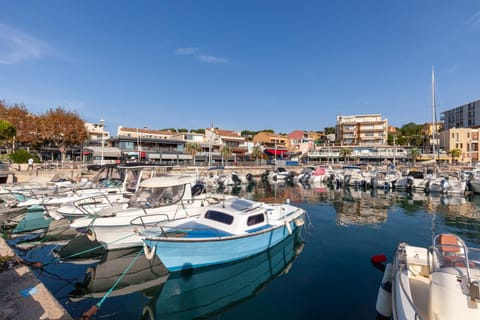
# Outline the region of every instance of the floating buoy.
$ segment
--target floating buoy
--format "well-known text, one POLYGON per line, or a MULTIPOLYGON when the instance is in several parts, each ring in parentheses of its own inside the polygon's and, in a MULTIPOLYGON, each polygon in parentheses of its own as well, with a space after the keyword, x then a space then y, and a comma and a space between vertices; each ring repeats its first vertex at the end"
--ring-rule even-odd
POLYGON ((393 267, 391 263, 388 263, 385 268, 385 269, 381 285, 379 288, 377 298, 376 304, 377 318, 375 319, 390 319, 392 315, 392 303, 391 299, 392 291, 392 269, 393 267))
POLYGON ((371 258, 372 263, 383 263, 387 261, 387 259, 385 255, 383 254, 378 254, 380 255, 376 255, 371 258))

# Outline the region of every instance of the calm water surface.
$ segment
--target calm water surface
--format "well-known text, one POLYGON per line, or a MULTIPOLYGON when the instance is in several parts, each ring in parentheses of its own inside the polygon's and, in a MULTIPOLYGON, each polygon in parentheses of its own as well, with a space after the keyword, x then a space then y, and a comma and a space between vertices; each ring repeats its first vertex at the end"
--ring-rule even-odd
MULTIPOLYGON (((266 202, 281 202, 289 199, 291 203, 307 210, 308 221, 299 234, 295 234, 268 252, 240 262, 209 268, 200 269, 189 273, 168 273, 158 261, 148 262, 138 248, 111 252, 103 256, 81 261, 48 264, 37 274, 75 319, 95 304, 100 303, 100 309, 92 319, 290 319, 376 319, 375 303, 382 274, 370 264, 370 257, 384 252, 390 259, 399 241, 404 241, 415 245, 428 246, 434 233, 451 232, 458 234, 471 246, 480 247, 480 198, 476 196, 469 198, 456 198, 378 191, 334 190, 324 186, 306 187, 300 186, 260 185, 227 192, 266 202), (106 300, 101 300, 133 260, 133 265, 106 300)), ((21 253, 28 260, 52 262, 55 246, 47 245, 21 253)))

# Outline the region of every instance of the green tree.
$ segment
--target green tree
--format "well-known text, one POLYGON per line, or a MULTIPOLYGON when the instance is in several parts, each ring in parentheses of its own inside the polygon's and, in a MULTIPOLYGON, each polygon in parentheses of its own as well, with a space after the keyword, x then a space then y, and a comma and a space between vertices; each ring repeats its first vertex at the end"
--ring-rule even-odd
POLYGON ((194 142, 190 142, 186 144, 185 149, 188 153, 192 155, 193 159, 193 164, 195 167, 196 163, 196 154, 202 150, 201 146, 198 143, 194 142))
POLYGON ((413 166, 417 165, 416 164, 416 160, 418 155, 420 155, 420 150, 416 148, 413 148, 409 150, 408 153, 410 155, 412 162, 413 166))
POLYGON ((232 155, 232 149, 228 146, 223 146, 220 151, 221 152, 222 160, 222 167, 224 164, 224 159, 228 160, 232 155))
POLYGON ((343 147, 339 152, 340 156, 343 157, 345 163, 346 162, 348 161, 346 160, 348 156, 352 153, 352 150, 349 148, 343 147))
MULTIPOLYGON (((14 126, 8 121, 0 119, 0 142, 3 143, 7 143, 7 145, 12 145, 12 151, 14 148, 14 139, 16 135, 16 130, 14 126)), ((7 146, 7 150, 9 149, 7 146)))
POLYGON ((335 127, 325 127, 324 130, 325 135, 331 134, 335 134, 336 132, 336 131, 335 127))
POLYGON ((448 152, 452 159, 452 163, 455 163, 455 159, 460 157, 461 153, 462 155, 462 150, 458 149, 453 149, 448 152))
POLYGON ((264 154, 261 147, 258 145, 254 145, 256 146, 253 146, 251 155, 255 160, 260 159, 260 164, 261 166, 261 161, 264 155, 264 154))

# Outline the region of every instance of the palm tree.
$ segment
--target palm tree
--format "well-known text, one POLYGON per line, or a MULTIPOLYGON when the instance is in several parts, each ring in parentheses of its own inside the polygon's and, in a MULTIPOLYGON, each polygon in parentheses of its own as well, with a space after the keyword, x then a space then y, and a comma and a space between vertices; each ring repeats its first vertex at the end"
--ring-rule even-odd
POLYGON ((261 147, 258 145, 254 145, 256 146, 253 146, 251 155, 255 160, 260 159, 260 164, 261 166, 261 161, 263 157, 263 153, 264 154, 261 147))
POLYGON ((455 161, 455 158, 461 157, 460 156, 462 153, 463 152, 459 149, 452 149, 454 150, 450 150, 449 153, 452 159, 452 165, 455 161))
POLYGON ((339 151, 340 156, 343 157, 345 164, 346 162, 347 156, 349 156, 352 152, 352 150, 348 148, 344 147, 339 151))
POLYGON ((409 154, 412 160, 413 166, 417 165, 416 164, 416 161, 417 157, 420 153, 419 149, 415 148, 413 148, 409 150, 409 154))
POLYGON ((227 159, 232 156, 232 150, 231 148, 227 146, 223 146, 221 150, 222 160, 222 167, 224 164, 224 159, 227 159))
POLYGON ((193 159, 193 164, 195 167, 196 163, 196 154, 200 151, 202 150, 200 145, 198 143, 194 142, 189 142, 188 144, 187 142, 185 149, 188 153, 192 155, 193 159))

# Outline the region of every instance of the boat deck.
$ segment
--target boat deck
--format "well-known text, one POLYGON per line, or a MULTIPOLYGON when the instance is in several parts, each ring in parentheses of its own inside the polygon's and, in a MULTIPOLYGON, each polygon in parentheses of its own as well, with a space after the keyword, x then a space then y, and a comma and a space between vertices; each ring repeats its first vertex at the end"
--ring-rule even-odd
POLYGON ((418 276, 411 277, 409 283, 410 281, 410 286, 414 303, 421 315, 424 320, 429 320, 428 313, 429 289, 430 282, 429 278, 423 276, 417 275, 418 276))

